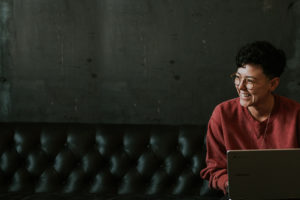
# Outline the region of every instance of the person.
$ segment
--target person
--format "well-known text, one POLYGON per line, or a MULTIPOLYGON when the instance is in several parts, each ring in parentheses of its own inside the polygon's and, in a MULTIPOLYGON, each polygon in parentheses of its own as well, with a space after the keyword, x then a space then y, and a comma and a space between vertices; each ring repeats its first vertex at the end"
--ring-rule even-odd
POLYGON ((221 190, 226 194, 228 185, 227 162, 226 154, 227 150, 246 149, 268 149, 291 148, 298 148, 300 144, 300 104, 293 100, 274 94, 274 90, 278 87, 280 81, 280 77, 283 72, 286 65, 286 60, 285 53, 281 50, 276 48, 270 43, 266 41, 258 41, 244 45, 238 52, 236 58, 236 64, 237 70, 232 76, 235 87, 237 91, 238 97, 221 103, 215 107, 208 124, 206 140, 207 149, 206 166, 200 172, 201 177, 209 180, 209 186, 214 189, 221 190))

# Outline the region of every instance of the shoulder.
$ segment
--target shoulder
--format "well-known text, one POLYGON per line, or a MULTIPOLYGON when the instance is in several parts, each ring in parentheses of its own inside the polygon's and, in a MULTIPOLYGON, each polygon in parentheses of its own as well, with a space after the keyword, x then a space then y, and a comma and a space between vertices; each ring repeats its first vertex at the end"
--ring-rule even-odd
POLYGON ((239 98, 236 98, 232 99, 225 101, 221 103, 216 106, 214 111, 223 111, 225 110, 229 112, 229 111, 238 109, 240 107, 239 104, 240 106, 239 102, 239 98))
POLYGON ((239 109, 241 109, 240 103, 239 102, 239 98, 235 98, 223 102, 217 105, 214 110, 212 114, 212 118, 219 118, 221 116, 227 115, 231 115, 231 116, 239 111, 239 109))
POLYGON ((296 101, 283 96, 275 95, 276 99, 278 103, 281 108, 286 110, 295 111, 299 112, 300 110, 300 103, 299 103, 296 101))

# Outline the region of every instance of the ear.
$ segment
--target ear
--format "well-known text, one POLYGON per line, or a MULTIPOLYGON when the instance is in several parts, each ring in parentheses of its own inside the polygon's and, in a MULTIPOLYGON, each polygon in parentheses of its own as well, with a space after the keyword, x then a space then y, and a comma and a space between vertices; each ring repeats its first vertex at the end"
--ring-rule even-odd
POLYGON ((278 86, 280 82, 280 78, 278 77, 276 77, 271 80, 270 81, 270 91, 273 92, 278 86))

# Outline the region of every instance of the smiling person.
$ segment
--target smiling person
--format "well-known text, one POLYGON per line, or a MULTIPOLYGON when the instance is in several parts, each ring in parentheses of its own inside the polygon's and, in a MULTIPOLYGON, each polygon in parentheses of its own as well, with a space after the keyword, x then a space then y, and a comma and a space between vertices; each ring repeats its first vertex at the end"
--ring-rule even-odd
POLYGON ((222 191, 226 194, 226 190, 228 186, 227 163, 226 154, 227 150, 242 149, 268 149, 291 148, 299 148, 300 144, 300 104, 297 102, 282 96, 277 95, 272 92, 278 87, 280 80, 280 76, 284 70, 286 63, 285 55, 283 51, 275 48, 273 45, 265 41, 258 41, 243 46, 239 51, 236 57, 236 64, 237 70, 232 76, 233 82, 238 94, 237 98, 226 101, 216 106, 209 121, 206 140, 207 148, 206 167, 199 173, 203 178, 209 180, 210 187, 222 191))

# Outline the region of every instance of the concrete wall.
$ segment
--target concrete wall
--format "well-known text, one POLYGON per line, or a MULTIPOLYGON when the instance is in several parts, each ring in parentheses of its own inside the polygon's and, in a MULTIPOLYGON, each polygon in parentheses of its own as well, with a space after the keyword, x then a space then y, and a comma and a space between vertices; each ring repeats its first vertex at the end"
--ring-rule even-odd
POLYGON ((300 74, 300 2, 288 0, 254 0, 248 1, 232 0, 80 0, 0 0, 0 115, 1 121, 16 121, 129 123, 194 124, 206 123, 214 107, 222 101, 236 96, 235 90, 228 76, 235 70, 234 59, 236 52, 241 45, 254 40, 268 40, 286 51, 288 58, 288 68, 283 76, 278 93, 300 101, 300 82, 298 78, 300 74))

